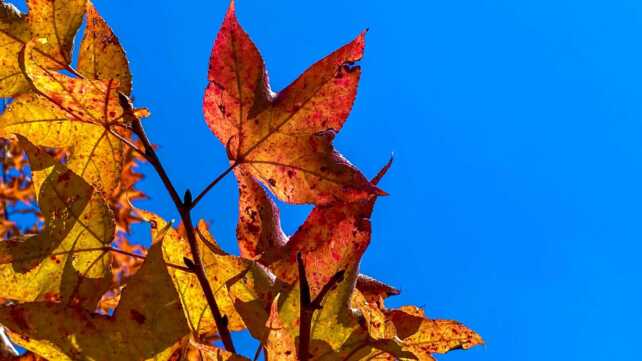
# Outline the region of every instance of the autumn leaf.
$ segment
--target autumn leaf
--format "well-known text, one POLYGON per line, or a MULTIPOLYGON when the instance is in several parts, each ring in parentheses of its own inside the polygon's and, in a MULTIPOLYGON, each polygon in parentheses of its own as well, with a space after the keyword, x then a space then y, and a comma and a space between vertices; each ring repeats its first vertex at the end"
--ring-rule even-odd
MULTIPOLYGON (((296 263, 296 255, 300 253, 306 266, 306 272, 312 297, 315 297, 332 276, 341 270, 349 269, 358 261, 369 244, 371 236, 371 227, 370 218, 377 197, 373 195, 368 199, 350 203, 337 203, 325 206, 318 206, 314 208, 305 221, 283 247, 270 249, 261 260, 279 279, 287 283, 292 283, 298 279, 298 271, 296 263)), ((373 184, 377 184, 390 167, 391 160, 386 165, 373 180, 373 184)))
POLYGON ((217 347, 205 344, 199 343, 190 338, 186 344, 181 349, 176 350, 170 361, 249 361, 249 359, 239 355, 231 353, 217 347))
POLYGON ((287 242, 287 238, 281 228, 280 222, 279 211, 276 205, 256 180, 242 169, 235 169, 234 172, 238 183, 239 193, 239 218, 236 233, 241 256, 250 259, 258 259, 267 251, 276 248, 280 248, 287 242))
MULTIPOLYGON (((108 24, 87 0, 28 0, 29 14, 25 15, 1 1, 0 7, 0 96, 14 96, 10 105, 0 117, 3 172, 11 165, 17 176, 0 184, 0 199, 7 204, 39 202, 34 214, 43 219, 42 229, 31 227, 32 234, 0 241, 0 323, 17 344, 32 352, 24 358, 58 360, 129 360, 248 361, 236 353, 228 332, 245 329, 261 343, 267 361, 282 360, 330 361, 345 360, 433 360, 433 355, 483 343, 479 335, 457 322, 429 319, 419 307, 385 308, 384 300, 399 290, 359 273, 359 263, 371 240, 371 215, 378 196, 385 194, 376 186, 390 162, 370 181, 335 150, 332 143, 349 114, 357 92, 365 33, 314 64, 279 94, 271 92, 262 56, 237 21, 233 1, 212 50, 204 108, 207 123, 226 148, 231 165, 212 185, 233 169, 239 184, 239 220, 236 228, 241 257, 224 252, 201 220, 196 228, 191 221, 191 211, 211 186, 192 200, 189 190, 181 200, 139 119, 148 112, 133 109, 130 99, 132 80, 125 52, 108 24), (143 177, 133 169, 139 160, 147 160, 162 179, 183 222, 176 227, 151 212, 136 210, 131 201, 145 196, 133 186, 143 177), (284 202, 315 204, 307 219, 290 238, 281 230, 279 209, 264 187, 284 202), (147 220, 152 227, 151 249, 130 243, 125 234, 133 222, 147 220), (74 36, 85 12, 88 18, 78 57, 78 71, 69 66, 74 36), (211 345, 219 337, 227 350, 211 345), (30 156, 28 168, 22 150, 30 156)), ((3 207, 0 235, 19 235, 21 231, 3 207)))
POLYGON ((123 152, 123 143, 110 131, 117 126, 123 126, 125 122, 118 96, 118 82, 113 80, 105 81, 77 79, 53 72, 39 65, 34 58, 34 50, 35 42, 29 42, 24 49, 24 70, 39 94, 24 94, 17 97, 0 117, 1 135, 5 136, 12 133, 22 135, 35 144, 48 147, 69 149, 68 167, 103 193, 108 194, 117 187, 122 168, 123 152))
MULTIPOLYGON (((370 303, 360 292, 356 292, 352 295, 351 306, 359 310, 368 328, 369 334, 372 339, 369 349, 369 355, 375 355, 382 351, 391 356, 400 357, 412 355, 412 359, 423 361, 434 361, 433 354, 438 353, 442 354, 457 349, 467 349, 484 343, 479 335, 456 321, 440 320, 431 320, 426 317, 423 310, 414 306, 404 306, 397 309, 388 309, 382 308, 376 303, 370 303)), ((379 356, 385 359, 386 356, 379 356)))
POLYGON ((291 361, 297 361, 297 349, 295 339, 291 336, 282 320, 280 319, 278 309, 278 303, 279 295, 276 296, 271 305, 269 316, 266 322, 267 336, 264 347, 265 347, 266 359, 270 361, 274 360, 291 361))
POLYGON ((333 148, 332 141, 336 133, 340 130, 352 107, 360 74, 360 68, 352 65, 363 56, 364 34, 359 35, 356 39, 315 64, 279 94, 273 94, 269 87, 263 60, 256 47, 238 23, 232 2, 215 42, 210 61, 209 72, 209 81, 204 100, 204 111, 208 125, 221 142, 226 146, 230 160, 239 163, 239 167, 262 182, 281 200, 291 203, 303 203, 326 204, 336 201, 352 201, 366 198, 374 194, 383 194, 380 190, 369 183, 365 177, 333 148))
POLYGON ((383 308, 383 303, 386 298, 400 294, 399 290, 393 287, 371 277, 361 273, 357 279, 356 287, 369 303, 380 305, 380 308, 383 308))
MULTIPOLYGON (((321 309, 315 313, 311 329, 311 340, 310 351, 314 360, 333 360, 337 353, 344 356, 371 345, 368 330, 363 328, 350 306, 350 301, 358 274, 359 261, 370 241, 370 216, 377 196, 372 195, 369 199, 351 203, 338 203, 314 208, 304 223, 284 246, 268 248, 259 260, 275 274, 279 282, 291 285, 290 290, 284 292, 279 307, 280 317, 287 326, 289 332, 295 337, 299 336, 300 312, 300 295, 299 272, 296 261, 297 254, 301 254, 311 297, 318 297, 322 290, 338 272, 343 271, 346 275, 323 298, 321 309)), ((267 209, 268 217, 256 218, 261 220, 255 225, 260 230, 252 234, 260 234, 263 228, 280 230, 277 215, 269 212, 272 202, 257 183, 253 183, 254 188, 240 186, 241 193, 252 189, 252 197, 240 196, 240 206, 249 209, 267 209)), ((253 310, 236 308, 241 315, 254 314, 256 319, 264 312, 262 308, 257 306, 253 310)), ((262 339, 262 328, 248 324, 250 330, 255 338, 262 339)), ((252 228, 241 224, 253 221, 240 215, 238 229, 252 228)), ((373 180, 376 184, 390 167, 389 162, 373 180)), ((239 179, 239 185, 243 181, 247 185, 253 179, 246 177, 239 179)), ((245 174, 237 172, 237 177, 245 174)))
POLYGON ((21 147, 28 153, 33 176, 33 184, 45 221, 45 227, 40 234, 13 241, 0 242, 0 276, 3 286, 0 292, 0 297, 21 301, 52 300, 80 303, 93 311, 98 300, 110 284, 111 275, 110 270, 111 256, 105 248, 111 243, 114 233, 113 216, 101 194, 97 192, 79 176, 72 172, 44 151, 36 147, 23 138, 20 138, 21 147))
MULTIPOLYGON (((269 266, 276 258, 281 257, 293 260, 297 252, 302 250, 301 243, 313 244, 302 240, 317 239, 316 245, 328 244, 328 237, 320 237, 310 236, 304 228, 312 228, 317 220, 323 220, 327 215, 328 211, 313 211, 306 222, 297 232, 302 232, 292 237, 295 243, 290 243, 286 246, 288 239, 281 228, 279 211, 275 204, 270 197, 252 176, 239 169, 235 169, 234 173, 237 179, 239 191, 239 217, 237 225, 237 239, 242 258, 256 259, 260 262, 269 266)), ((364 275, 358 275, 356 287, 368 298, 372 300, 381 298, 382 300, 390 296, 400 294, 398 290, 371 277, 364 275)), ((373 179, 372 183, 377 183, 385 174, 392 164, 392 158, 373 179)), ((292 282, 296 276, 292 265, 281 276, 287 282, 292 282)), ((339 269, 340 265, 332 267, 327 273, 331 275, 339 269)), ((366 205, 365 218, 369 218, 367 206, 366 205)), ((315 289, 319 290, 319 283, 315 283, 315 289)), ((323 229, 327 228, 320 225, 316 228, 323 229)), ((320 283, 322 288, 324 279, 320 283)), ((314 244, 310 248, 315 248, 314 244)), ((345 242, 349 244, 354 242, 345 242)))
POLYGON ((74 37, 81 23, 85 12, 86 0, 26 0, 29 11, 27 15, 21 14, 13 5, 2 2, 0 8, 0 97, 10 97, 30 89, 30 83, 20 70, 18 55, 23 47, 32 39, 42 39, 37 45, 35 51, 42 65, 53 70, 65 69, 70 63, 74 37))
POLYGON ((63 361, 83 359, 99 361, 124 360, 151 360, 158 361, 167 360, 180 345, 181 340, 189 331, 177 295, 162 258, 161 242, 151 248, 142 268, 132 278, 125 289, 120 303, 113 316, 104 316, 62 304, 38 302, 12 305, 0 307, 0 323, 8 327, 13 341, 19 345, 49 360, 63 361))
POLYGON ((118 89, 126 95, 130 95, 132 84, 131 74, 129 68, 129 64, 125 52, 118 39, 114 34, 111 29, 92 4, 88 1, 87 6, 87 24, 81 44, 79 53, 77 70, 86 77, 90 79, 101 80, 117 80, 119 85, 118 89))
POLYGON ((416 314, 409 313, 402 309, 388 311, 386 316, 394 325, 397 335, 402 341, 404 350, 411 352, 421 361, 428 360, 433 360, 432 353, 438 353, 442 354, 457 349, 468 349, 474 346, 483 344, 483 340, 478 334, 456 321, 442 320, 431 320, 416 314))
MULTIPOLYGON (((198 233, 203 236, 199 240, 203 264, 210 284, 215 294, 215 298, 222 314, 227 317, 229 330, 240 330, 246 327, 243 318, 237 313, 234 302, 256 302, 264 304, 271 298, 272 281, 269 275, 254 262, 234 256, 218 253, 217 246, 212 247, 210 240, 207 244, 203 239, 213 239, 202 222, 198 233)), ((211 335, 216 333, 216 326, 208 304, 195 274, 186 269, 169 268, 168 271, 176 288, 191 329, 198 335, 211 335)), ((163 238, 163 252, 165 261, 170 264, 185 264, 185 257, 189 257, 190 251, 188 242, 162 218, 149 212, 142 212, 144 218, 156 225, 154 238, 163 238), (162 231, 162 236, 158 233, 162 231)))

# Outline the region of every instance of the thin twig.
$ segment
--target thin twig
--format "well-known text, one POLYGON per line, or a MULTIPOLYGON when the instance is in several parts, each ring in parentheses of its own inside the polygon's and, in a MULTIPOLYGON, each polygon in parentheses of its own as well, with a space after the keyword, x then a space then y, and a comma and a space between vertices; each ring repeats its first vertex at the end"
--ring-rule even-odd
POLYGON ((331 277, 327 284, 325 284, 317 296, 312 300, 304 263, 301 253, 297 254, 297 259, 300 287, 300 297, 299 344, 298 357, 300 361, 308 361, 311 356, 309 350, 311 338, 312 319, 315 311, 321 308, 321 305, 328 292, 344 279, 345 270, 339 271, 331 277))
POLYGON ((120 102, 123 108, 132 122, 132 130, 140 140, 144 147, 143 154, 147 161, 153 166, 171 197, 184 225, 193 260, 190 269, 195 273, 208 303, 209 308, 213 316, 217 329, 225 348, 229 352, 236 353, 228 326, 228 321, 227 317, 222 315, 207 277, 204 266, 201 259, 200 252, 193 225, 191 218, 191 211, 194 203, 190 191, 186 191, 185 197, 181 199, 163 166, 155 150, 145 132, 139 119, 134 115, 128 98, 120 93, 120 102))
POLYGON ((238 162, 234 162, 233 164, 229 166, 226 170, 221 173, 202 191, 201 191, 193 201, 192 206, 192 208, 196 206, 203 197, 215 186, 226 176, 235 168, 241 163, 238 162))
POLYGON ((145 152, 137 147, 135 144, 128 139, 124 137, 116 131, 109 127, 108 129, 109 133, 116 137, 117 138, 122 142, 127 145, 134 151, 138 153, 142 156, 145 157, 145 152))

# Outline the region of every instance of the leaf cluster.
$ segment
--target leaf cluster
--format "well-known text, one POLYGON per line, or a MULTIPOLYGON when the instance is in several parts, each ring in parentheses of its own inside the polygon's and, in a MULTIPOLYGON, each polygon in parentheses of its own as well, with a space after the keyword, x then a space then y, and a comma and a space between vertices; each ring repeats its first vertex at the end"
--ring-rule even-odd
POLYGON ((0 253, 0 322, 13 342, 29 351, 17 360, 248 360, 236 351, 230 332, 246 330, 261 344, 255 355, 263 352, 266 360, 434 360, 432 355, 482 344, 480 336, 458 322, 431 319, 418 307, 386 308, 384 300, 400 291, 359 272, 359 262, 371 240, 371 216, 377 199, 386 194, 377 185, 391 165, 391 161, 370 180, 335 149, 332 142, 350 113, 357 91, 365 42, 365 32, 310 67, 290 85, 278 93, 271 91, 262 55, 238 22, 232 2, 213 46, 203 107, 206 123, 228 152, 229 167, 200 193, 179 195, 142 127, 149 111, 132 106, 129 62, 116 36, 91 3, 85 0, 28 0, 27 15, 3 1, 0 6, 0 96, 13 99, 0 116, 4 176, 0 191, 4 207, 0 253), (232 255, 220 248, 204 220, 193 224, 190 212, 221 179, 232 172, 237 179, 239 192, 237 238, 241 255, 232 255), (134 187, 142 176, 135 171, 136 161, 149 162, 164 183, 182 221, 178 227, 151 212, 133 207, 131 201, 146 196, 134 187), (279 211, 273 197, 291 204, 314 204, 313 211, 294 234, 287 236, 281 228, 279 211), (8 217, 7 207, 20 203, 34 206, 39 220, 29 232, 20 231, 8 217), (149 250, 126 241, 130 224, 143 220, 151 226, 149 250), (84 18, 86 23, 75 68, 71 66, 73 41, 84 18))

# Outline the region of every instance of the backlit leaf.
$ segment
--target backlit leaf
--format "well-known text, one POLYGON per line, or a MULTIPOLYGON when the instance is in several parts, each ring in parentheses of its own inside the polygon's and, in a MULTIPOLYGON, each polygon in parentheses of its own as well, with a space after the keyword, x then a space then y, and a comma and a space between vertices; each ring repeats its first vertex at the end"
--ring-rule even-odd
POLYGON ((119 41, 105 21, 100 15, 92 4, 88 1, 87 6, 87 24, 81 44, 79 53, 77 70, 86 77, 90 79, 103 80, 109 80, 113 79, 118 80, 119 88, 125 95, 129 95, 131 91, 132 80, 129 68, 129 64, 124 50, 121 46, 119 41))
POLYGON ((23 75, 20 69, 18 61, 18 54, 23 47, 25 43, 31 39, 31 33, 30 28, 26 20, 26 16, 20 13, 18 9, 14 6, 3 1, 0 5, 0 97, 8 97, 25 90, 29 88, 29 83, 23 75))
POLYGON ((402 310, 392 310, 388 312, 387 317, 394 324, 398 336, 402 341, 404 350, 411 352, 420 360, 432 360, 432 353, 438 353, 442 354, 457 349, 468 349, 474 346, 483 344, 483 341, 479 335, 460 323, 455 321, 443 320, 432 320, 405 312, 402 310))
POLYGON ((59 304, 39 302, 0 307, 0 322, 10 329, 12 338, 19 345, 49 360, 57 361, 88 360, 101 361, 124 360, 152 360, 157 361, 168 360, 181 341, 189 332, 177 295, 162 258, 161 243, 152 246, 142 267, 130 281, 125 289, 120 303, 113 316, 97 315, 84 310, 59 304))
POLYGON ((244 171, 240 169, 235 169, 235 173, 239 189, 239 218, 237 228, 237 238, 241 256, 250 259, 257 259, 268 250, 281 247, 287 242, 287 238, 281 228, 278 208, 265 191, 255 179, 244 171))
POLYGON ((79 302, 93 311, 102 293, 106 291, 111 282, 110 264, 112 256, 104 248, 110 244, 113 238, 115 228, 112 214, 101 195, 81 178, 42 150, 32 145, 26 139, 20 138, 21 145, 28 153, 33 174, 35 191, 45 220, 45 226, 40 234, 13 241, 0 242, 0 276, 3 286, 0 290, 0 297, 23 301, 48 300, 61 300, 65 302, 79 302))
POLYGON ((366 198, 382 192, 369 183, 365 177, 333 148, 332 143, 335 133, 340 130, 352 107, 361 70, 351 64, 362 58, 364 43, 364 34, 315 64, 279 94, 273 94, 269 88, 263 60, 256 47, 238 23, 232 3, 217 37, 211 57, 209 71, 209 83, 204 100, 204 110, 207 123, 218 138, 227 148, 230 160, 241 162, 240 168, 261 181, 280 199, 292 203, 327 204, 338 200, 349 201, 366 198))
POLYGON ((21 14, 13 5, 7 4, 3 1, 0 7, 0 97, 9 97, 30 89, 30 84, 21 71, 19 64, 18 55, 27 42, 33 39, 40 39, 36 51, 42 65, 50 69, 64 69, 71 61, 71 53, 74 37, 81 23, 85 10, 86 0, 26 0, 29 11, 27 15, 21 14))
POLYGON ((249 361, 248 359, 242 356, 230 353, 220 348, 196 342, 190 339, 182 349, 177 350, 170 360, 171 361, 249 361))
MULTIPOLYGON (((305 221, 282 248, 274 248, 267 252, 262 260, 279 279, 287 283, 292 283, 298 279, 298 270, 295 262, 297 253, 301 253, 306 267, 306 272, 313 299, 333 275, 342 270, 351 269, 360 258, 369 244, 371 236, 371 225, 370 218, 377 197, 373 195, 367 199, 350 203, 337 203, 326 206, 318 206, 314 208, 305 221)), ((390 161, 373 180, 373 184, 378 183, 390 166, 390 161)))
POLYGON ((35 63, 32 56, 34 43, 30 41, 24 51, 24 63, 25 71, 40 94, 24 94, 17 97, 0 117, 1 134, 21 134, 35 144, 48 147, 65 148, 69 150, 68 167, 103 193, 108 194, 117 187, 121 173, 123 157, 123 143, 110 132, 110 128, 124 124, 123 111, 118 99, 118 88, 117 81, 104 81, 76 79, 53 72, 35 63))
MULTIPOLYGON (((257 265, 253 262, 239 257, 218 253, 201 240, 199 240, 203 263, 221 313, 227 317, 230 330, 240 330, 245 328, 245 323, 234 307, 234 301, 260 302, 264 305, 271 297, 272 281, 266 273, 257 265), (234 289, 234 297, 230 296, 227 283, 234 289)), ((177 290, 191 328, 198 334, 210 335, 216 332, 216 328, 214 320, 196 275, 188 271, 174 268, 168 268, 169 273, 177 290)), ((191 254, 188 242, 183 238, 161 218, 150 213, 145 213, 145 218, 152 221, 156 226, 155 232, 163 230, 163 251, 165 262, 173 264, 184 264, 184 258, 191 254)))
POLYGON ((265 345, 266 361, 297 361, 297 350, 295 340, 288 331, 285 324, 280 319, 278 311, 278 294, 272 303, 270 310, 269 317, 266 323, 266 327, 268 330, 265 345))
POLYGON ((73 41, 77 31, 82 22, 82 19, 85 12, 86 0, 27 0, 27 5, 29 9, 27 16, 27 20, 30 26, 33 38, 42 39, 46 39, 47 41, 38 46, 39 52, 43 52, 54 61, 60 65, 66 65, 70 63, 72 58, 71 53, 73 46, 73 41))

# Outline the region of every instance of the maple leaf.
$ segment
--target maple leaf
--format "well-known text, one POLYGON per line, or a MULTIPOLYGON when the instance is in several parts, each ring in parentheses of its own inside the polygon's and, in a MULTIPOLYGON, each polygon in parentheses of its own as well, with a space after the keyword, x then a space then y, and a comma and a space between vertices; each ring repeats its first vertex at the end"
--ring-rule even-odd
MULTIPOLYGON (((255 179, 244 171, 238 168, 233 171, 238 182, 239 196, 239 215, 236 232, 241 256, 250 259, 254 259, 269 266, 278 256, 275 254, 288 254, 289 259, 294 259, 297 252, 301 250, 301 245, 294 244, 308 238, 308 234, 300 234, 293 238, 296 242, 284 247, 289 240, 282 230, 278 208, 270 197, 255 179)), ((371 300, 378 299, 382 300, 390 296, 400 294, 398 290, 371 277, 363 275, 358 275, 356 287, 361 291, 371 300)), ((315 221, 326 217, 325 213, 320 211, 312 213, 303 227, 310 228, 314 225, 315 221)), ((377 183, 392 165, 392 158, 373 179, 372 183, 377 183)), ((294 269, 290 267, 289 275, 284 278, 292 282, 295 278, 294 269)), ((329 238, 325 237, 321 239, 317 238, 316 244, 326 244, 329 238)), ((336 272, 340 266, 331 268, 336 272)), ((365 218, 370 218, 365 210, 365 218)), ((332 224, 329 220, 326 224, 332 224)), ((305 241, 303 243, 313 244, 305 241)))
POLYGON ((217 347, 197 342, 190 338, 189 338, 187 343, 180 349, 175 352, 170 361, 245 361, 249 361, 249 359, 239 355, 228 352, 217 347))
POLYGON ((360 274, 357 280, 356 287, 369 303, 379 305, 383 309, 383 303, 386 298, 392 296, 399 295, 400 291, 393 287, 371 277, 366 275, 360 274))
POLYGON ((241 256, 250 259, 259 259, 265 252, 274 248, 280 248, 287 242, 287 238, 281 227, 278 207, 266 193, 257 181, 243 170, 237 168, 234 171, 238 184, 239 192, 239 218, 236 233, 241 256))
POLYGON ((31 41, 25 47, 23 54, 23 70, 39 94, 30 93, 18 95, 0 117, 1 135, 21 134, 35 144, 48 147, 69 149, 68 167, 103 193, 108 194, 117 187, 121 173, 123 157, 123 144, 111 131, 112 127, 125 124, 123 112, 118 95, 118 82, 113 80, 105 81, 77 79, 53 72, 39 65, 34 58, 34 47, 37 42, 31 41))
MULTIPOLYGON (((242 258, 221 253, 217 245, 213 245, 213 239, 209 234, 204 222, 201 222, 198 233, 203 265, 219 308, 228 321, 229 330, 240 330, 246 328, 243 318, 237 313, 234 302, 257 302, 263 305, 271 296, 273 282, 270 276, 261 268, 253 262, 242 258)), ((170 268, 168 270, 177 291, 191 329, 198 335, 213 335, 216 331, 216 326, 208 304, 195 274, 186 269, 170 268)), ((165 262, 172 264, 182 264, 190 253, 189 243, 162 218, 149 212, 143 212, 143 217, 154 224, 157 230, 166 229, 164 236, 163 251, 165 262)))
POLYGON ((21 147, 28 153, 33 176, 33 186, 45 219, 45 226, 40 234, 0 243, 0 276, 3 286, 0 292, 0 297, 23 301, 48 300, 61 300, 65 302, 79 302, 86 307, 93 310, 99 298, 109 285, 111 276, 110 270, 111 254, 104 248, 111 243, 114 233, 113 216, 101 194, 96 191, 80 177, 42 150, 29 143, 26 139, 20 138, 21 147))
POLYGON ((267 338, 264 345, 267 360, 297 361, 297 349, 295 340, 288 331, 286 326, 280 318, 278 308, 278 303, 279 295, 276 296, 271 305, 269 316, 266 322, 267 334, 267 338))
MULTIPOLYGON (((261 260, 279 279, 287 283, 292 283, 299 279, 299 272, 296 262, 297 253, 301 255, 306 266, 306 270, 311 296, 315 297, 337 272, 350 268, 358 261, 369 244, 371 236, 371 226, 370 219, 377 197, 373 194, 367 199, 350 203, 338 203, 316 206, 301 225, 284 246, 268 250, 261 260)), ((371 181, 376 185, 390 167, 392 163, 392 158, 371 181)))
POLYGON ((49 69, 65 69, 70 63, 74 37, 82 21, 85 10, 86 0, 26 0, 29 10, 27 15, 22 14, 12 5, 4 2, 0 3, 0 97, 8 97, 27 91, 31 88, 29 81, 21 71, 19 64, 18 55, 23 47, 32 39, 43 39, 37 46, 35 50, 42 64, 49 69))
POLYGON ((87 24, 81 44, 79 53, 77 70, 86 77, 90 79, 103 80, 109 80, 113 79, 118 81, 119 90, 126 95, 130 95, 132 86, 132 77, 129 68, 129 63, 124 50, 112 30, 89 1, 87 4, 87 24))
POLYGON ((221 142, 227 147, 230 160, 238 163, 239 167, 265 184, 279 199, 291 203, 327 204, 338 200, 345 201, 364 199, 373 194, 384 194, 380 190, 369 183, 365 177, 333 148, 332 141, 336 133, 340 130, 350 111, 355 97, 361 68, 351 65, 362 58, 364 43, 364 34, 359 35, 356 39, 315 64, 279 94, 274 95, 270 90, 262 58, 255 46, 237 21, 232 2, 215 42, 209 65, 209 82, 204 99, 204 112, 208 125, 221 142))
POLYGON ((413 359, 424 361, 434 361, 433 353, 439 353, 443 354, 456 349, 467 349, 484 343, 479 335, 456 321, 442 320, 433 320, 426 318, 423 310, 414 306, 404 306, 392 310, 380 307, 377 303, 370 303, 361 292, 355 291, 352 296, 351 303, 354 308, 358 309, 364 319, 373 342, 371 342, 367 351, 370 356, 384 352, 388 355, 378 355, 382 359, 412 355, 413 359), (393 342, 399 339, 399 343, 393 342))
POLYGON ((99 361, 124 360, 152 360, 157 361, 168 360, 179 346, 181 341, 189 332, 177 294, 163 262, 161 241, 152 246, 142 267, 132 278, 124 291, 120 304, 111 317, 95 314, 81 309, 59 304, 39 302, 13 305, 0 307, 0 322, 8 328, 13 341, 19 345, 47 359, 59 361, 85 359, 99 361))
POLYGON ((479 335, 458 322, 446 320, 431 320, 426 318, 422 315, 410 313, 403 309, 388 311, 386 316, 394 325, 397 335, 402 341, 404 350, 411 352, 419 361, 428 360, 433 360, 432 353, 445 353, 457 349, 468 349, 474 346, 483 344, 483 341, 479 335))
MULTIPOLYGON (((148 112, 132 110, 128 97, 131 92, 131 75, 125 53, 115 35, 90 2, 83 0, 28 0, 29 13, 26 17, 2 1, 0 5, 0 48, 0 94, 16 95, 9 108, 0 117, 0 132, 4 146, 14 134, 29 155, 35 193, 28 190, 29 181, 22 174, 14 181, 0 184, 0 198, 13 202, 39 200, 45 227, 36 235, 0 242, 0 280, 10 285, 0 292, 0 301, 14 300, 0 308, 0 323, 6 325, 15 341, 39 357, 55 360, 246 360, 241 356, 204 344, 220 336, 227 350, 235 350, 228 331, 246 329, 264 346, 267 360, 433 360, 433 354, 477 345, 483 341, 477 334, 457 322, 427 319, 422 310, 411 306, 388 310, 383 299, 400 291, 359 273, 359 262, 371 238, 370 216, 378 196, 384 194, 376 185, 390 166, 389 162, 371 182, 335 150, 331 142, 352 109, 361 69, 353 64, 363 57, 364 33, 315 64, 277 95, 271 92, 261 54, 237 22, 233 1, 212 50, 204 108, 207 123, 226 148, 234 171, 240 190, 238 236, 241 258, 223 252, 202 221, 195 230, 191 220, 191 210, 204 193, 192 200, 190 191, 180 200, 138 118, 148 112), (141 177, 134 169, 137 159, 132 148, 149 161, 162 178, 184 223, 177 230, 158 216, 142 210, 136 215, 130 201, 144 196, 133 187, 141 177), (290 239, 281 230, 278 209, 260 182, 278 198, 291 203, 313 203, 316 207, 290 239), (110 248, 115 232, 127 232, 130 224, 143 218, 152 224, 152 245, 149 251, 130 243, 121 233, 114 243, 122 249, 110 248), (87 26, 80 48, 78 72, 69 66, 72 41, 83 13, 87 12, 87 26), (75 78, 56 72, 63 69, 74 74, 75 78), (134 132, 139 143, 129 140, 134 132), (62 160, 48 153, 53 149, 62 160)), ((20 232, 5 211, 0 230, 4 235, 20 232)), ((10 158, 17 170, 25 168, 20 156, 7 157, 6 149, 3 155, 3 173, 10 158)))

